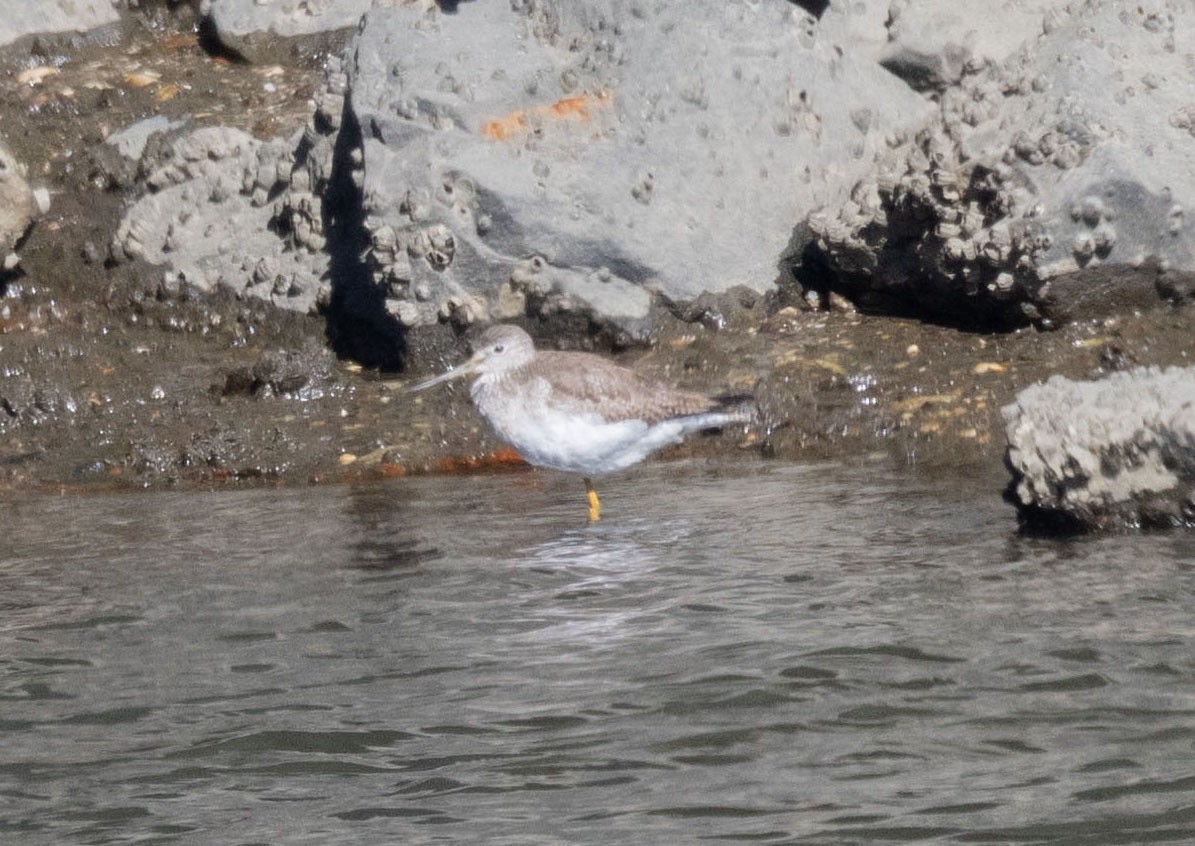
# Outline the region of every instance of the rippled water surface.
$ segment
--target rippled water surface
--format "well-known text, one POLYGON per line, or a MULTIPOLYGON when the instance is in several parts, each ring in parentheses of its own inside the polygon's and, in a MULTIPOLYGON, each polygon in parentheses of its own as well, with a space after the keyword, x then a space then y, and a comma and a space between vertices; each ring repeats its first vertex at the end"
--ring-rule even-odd
POLYGON ((1195 842, 1195 542, 1186 535, 1159 535, 1065 542, 1023 539, 994 486, 877 467, 656 464, 604 482, 605 520, 584 526, 583 489, 576 478, 547 473, 400 481, 360 487, 37 499, 2 503, 0 549, 0 843, 366 844, 977 843, 1101 844, 1195 842))

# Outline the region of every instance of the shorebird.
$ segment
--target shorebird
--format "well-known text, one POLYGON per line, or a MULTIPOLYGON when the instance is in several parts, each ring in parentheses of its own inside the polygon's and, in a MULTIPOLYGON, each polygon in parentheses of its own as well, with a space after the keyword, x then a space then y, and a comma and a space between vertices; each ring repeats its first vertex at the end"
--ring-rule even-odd
POLYGON ((469 390, 473 403, 491 427, 531 465, 582 474, 586 485, 589 521, 600 519, 601 504, 591 477, 627 468, 663 446, 680 442, 690 433, 754 420, 754 407, 745 398, 723 400, 680 390, 640 377, 632 371, 588 352, 537 351, 529 334, 515 325, 494 325, 481 334, 472 357, 463 365, 408 389, 414 393, 454 379, 477 375, 469 390))

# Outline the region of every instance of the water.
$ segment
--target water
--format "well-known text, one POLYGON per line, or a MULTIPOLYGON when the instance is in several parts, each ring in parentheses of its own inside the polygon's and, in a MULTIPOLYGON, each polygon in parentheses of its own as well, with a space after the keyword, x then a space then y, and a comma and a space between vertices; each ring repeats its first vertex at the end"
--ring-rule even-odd
POLYGON ((418 480, 354 487, 30 499, 3 503, 0 557, 0 843, 360 844, 989 843, 1105 844, 1195 842, 1195 540, 1182 534, 1062 542, 1022 539, 993 486, 870 466, 747 464, 738 467, 653 463, 601 485, 607 518, 585 527, 580 480, 550 473, 418 480))

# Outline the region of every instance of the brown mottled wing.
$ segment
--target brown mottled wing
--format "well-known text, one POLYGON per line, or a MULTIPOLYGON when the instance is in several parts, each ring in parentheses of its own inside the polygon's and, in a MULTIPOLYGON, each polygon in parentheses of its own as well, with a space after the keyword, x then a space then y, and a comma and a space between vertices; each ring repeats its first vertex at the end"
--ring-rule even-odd
POLYGON ((597 410, 607 420, 638 418, 652 424, 671 418, 710 411, 720 406, 716 400, 699 394, 682 391, 641 377, 631 371, 593 354, 565 352, 540 352, 529 366, 536 374, 552 381, 553 400, 561 408, 579 412, 597 410))

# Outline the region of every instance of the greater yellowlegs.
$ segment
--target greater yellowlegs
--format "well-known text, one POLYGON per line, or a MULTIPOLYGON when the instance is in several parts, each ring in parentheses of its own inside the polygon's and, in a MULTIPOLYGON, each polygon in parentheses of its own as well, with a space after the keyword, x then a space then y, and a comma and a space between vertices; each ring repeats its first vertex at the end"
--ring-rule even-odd
POLYGON ((538 466, 584 475, 591 522, 599 519, 601 505, 591 477, 627 468, 663 446, 680 442, 689 433, 752 421, 755 411, 748 400, 727 401, 676 389, 638 376, 632 371, 591 353, 536 350, 530 335, 515 325, 495 325, 482 332, 472 357, 460 367, 410 388, 413 393, 453 379, 477 375, 469 391, 476 407, 502 439, 511 444, 528 463, 538 466))

